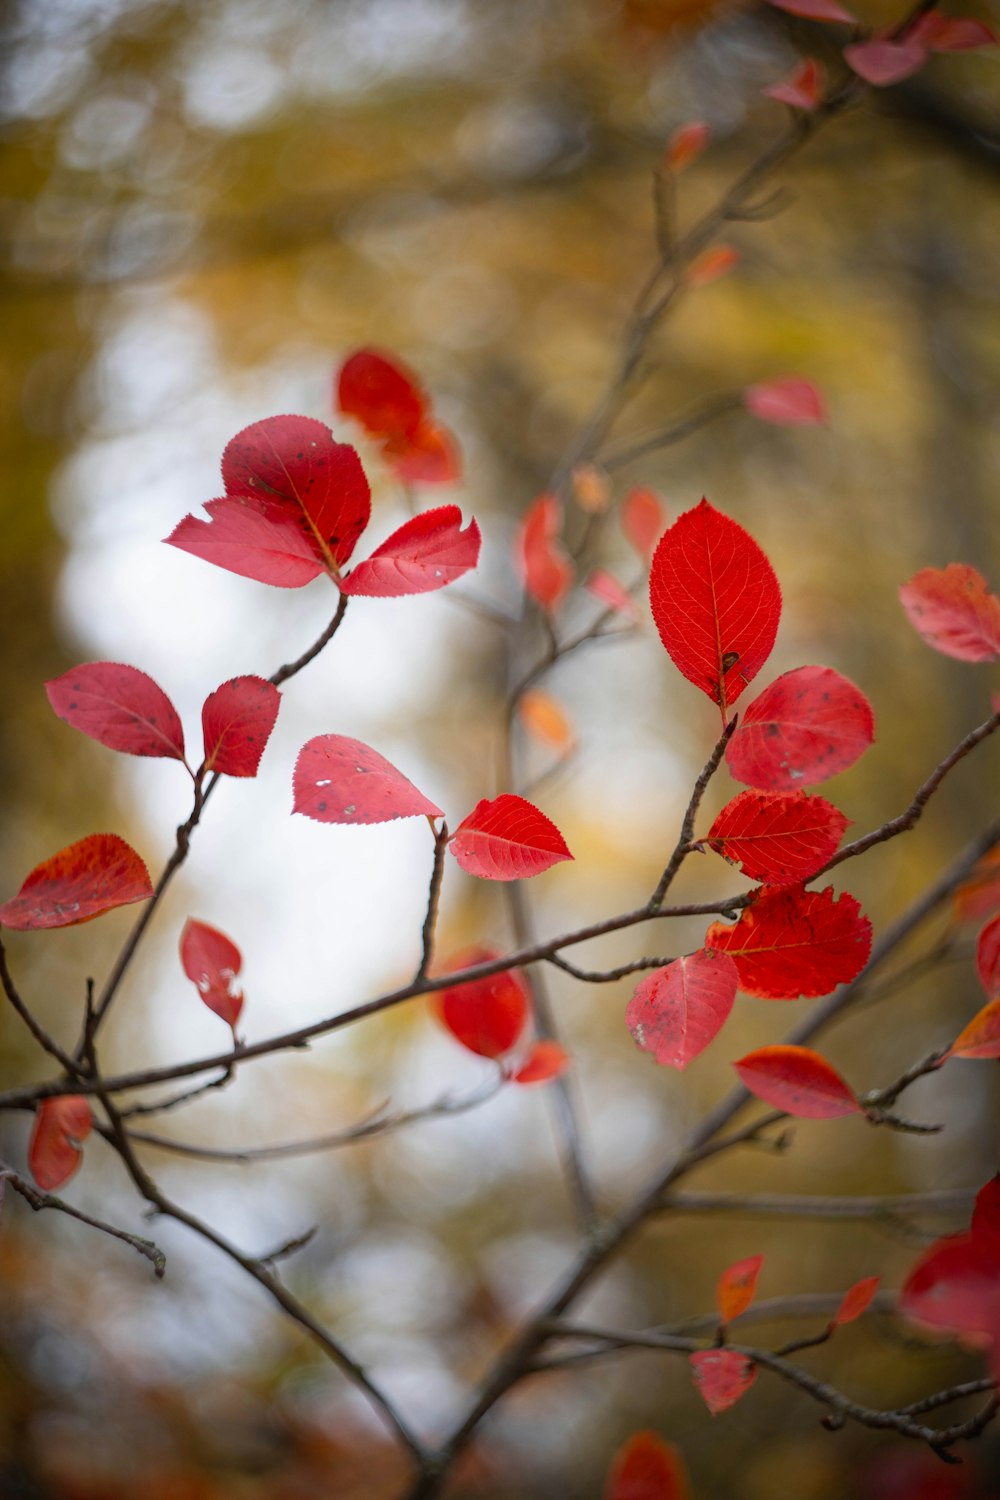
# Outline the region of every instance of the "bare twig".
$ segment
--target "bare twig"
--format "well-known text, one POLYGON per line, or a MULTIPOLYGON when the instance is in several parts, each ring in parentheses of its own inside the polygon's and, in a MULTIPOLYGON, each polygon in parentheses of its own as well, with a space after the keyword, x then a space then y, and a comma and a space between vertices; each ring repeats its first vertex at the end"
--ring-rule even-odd
POLYGON ((9 1002, 40 1046, 61 1064, 69 1074, 76 1076, 81 1072, 79 1065, 49 1034, 33 1015, 18 991, 9 970, 5 948, 0 939, 0 983, 9 1002))
POLYGON ((163 1278, 166 1266, 166 1255, 151 1240, 130 1233, 102 1220, 93 1217, 67 1203, 59 1197, 39 1191, 5 1164, 0 1163, 0 1182, 7 1182, 34 1211, 57 1210, 109 1236, 126 1243, 152 1263, 156 1278, 163 1278))
POLYGON ((653 912, 661 908, 664 898, 690 849, 694 834, 695 822, 702 798, 723 757, 727 745, 737 725, 737 719, 735 715, 724 728, 708 760, 696 780, 683 820, 678 840, 648 905, 648 909, 653 912))
POLYGON ((442 820, 440 828, 435 830, 431 824, 434 835, 434 850, 426 913, 422 929, 422 955, 415 977, 418 982, 426 977, 433 957, 434 941, 444 867, 445 855, 449 838, 448 824, 442 820))

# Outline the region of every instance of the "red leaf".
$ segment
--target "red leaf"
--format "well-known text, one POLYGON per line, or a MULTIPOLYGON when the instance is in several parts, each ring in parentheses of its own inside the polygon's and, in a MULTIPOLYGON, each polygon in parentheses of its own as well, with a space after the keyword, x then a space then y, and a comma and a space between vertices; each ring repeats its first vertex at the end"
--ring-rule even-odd
POLYGON ((734 1405, 746 1392, 757 1378, 758 1370, 745 1356, 734 1351, 722 1348, 697 1352, 689 1356, 695 1386, 713 1416, 734 1405))
POLYGON ((545 1039, 536 1041, 518 1068, 510 1076, 512 1082, 523 1085, 549 1081, 562 1074, 569 1067, 571 1060, 569 1053, 557 1043, 550 1040, 545 1039))
POLYGON ((534 805, 520 796, 506 793, 491 800, 483 799, 461 823, 449 843, 450 849, 461 867, 469 873, 487 879, 510 880, 529 877, 542 873, 556 863, 573 858, 558 828, 534 805))
POLYGON ((703 500, 696 508, 683 514, 662 537, 653 558, 649 577, 652 614, 665 648, 682 674, 721 707, 723 718, 769 656, 776 635, 781 605, 780 589, 772 567, 761 549, 743 528, 703 500))
POLYGON ((415 816, 440 817, 444 814, 378 752, 359 741, 335 734, 315 736, 299 752, 293 774, 294 810, 320 822, 343 824, 372 824, 415 816))
POLYGON ((854 897, 845 892, 835 899, 832 886, 820 892, 793 888, 772 890, 764 886, 734 925, 717 922, 710 927, 705 937, 705 949, 728 952, 736 963, 741 990, 762 999, 816 998, 855 978, 867 961, 871 946, 871 926, 854 897))
POLYGON ((666 510, 654 492, 646 488, 636 487, 627 494, 621 506, 620 519, 622 530, 627 540, 643 559, 649 560, 666 525, 666 510))
POLYGON ((679 1450, 651 1431, 639 1431, 628 1439, 614 1457, 606 1479, 603 1500, 692 1500, 685 1466, 679 1450))
POLYGON ((974 1240, 985 1248, 991 1248, 996 1252, 1000 1252, 1000 1173, 983 1186, 978 1193, 975 1202, 970 1227, 970 1232, 974 1240))
POLYGON ((383 456, 401 481, 408 484, 454 484, 461 476, 462 465, 457 442, 451 431, 442 424, 425 420, 404 444, 385 443, 382 450, 383 456))
POLYGON ((982 1008, 963 1030, 948 1050, 946 1057, 961 1057, 969 1059, 987 1059, 1000 1057, 1000 998, 996 998, 982 1008))
POLYGON ((219 687, 206 699, 202 710, 205 762, 205 770, 240 777, 256 777, 262 755, 274 726, 280 705, 280 694, 273 684, 257 676, 250 675, 232 679, 219 687))
POLYGON ((927 47, 932 51, 941 53, 970 51, 997 44, 998 40, 996 33, 985 23, 972 17, 950 17, 934 10, 919 18, 909 32, 909 38, 927 47))
POLYGON ((186 922, 180 938, 180 957, 185 974, 195 985, 205 1005, 234 1029, 243 1007, 245 995, 235 982, 242 967, 241 951, 225 934, 208 924, 189 918, 186 922))
POLYGON ((811 797, 803 791, 776 793, 748 790, 739 793, 718 815, 704 842, 752 880, 780 886, 809 880, 826 864, 838 847, 849 820, 836 807, 821 797, 811 797))
POLYGON ((912 625, 927 643, 943 654, 962 660, 975 662, 996 659, 1000 654, 1000 598, 990 590, 982 574, 970 565, 954 563, 943 569, 926 568, 899 589, 900 598, 912 625))
POLYGON ((708 145, 712 134, 710 126, 702 122, 691 122, 680 127, 674 131, 668 142, 664 157, 664 165, 671 171, 676 173, 681 171, 700 157, 708 145))
POLYGON ((652 1053, 659 1064, 683 1069, 710 1044, 729 1016, 736 996, 738 975, 735 963, 725 954, 714 954, 701 951, 680 958, 655 971, 639 983, 626 1010, 626 1025, 639 1047, 652 1053))
POLYGON ((235 574, 277 587, 292 588, 303 587, 325 571, 324 563, 317 555, 295 518, 286 514, 278 505, 262 497, 232 496, 208 501, 205 506, 211 520, 207 521, 193 515, 185 516, 167 539, 167 543, 235 574))
POLYGON ((915 74, 925 65, 929 55, 926 48, 918 42, 908 38, 895 41, 888 36, 850 45, 844 49, 844 58, 855 73, 873 86, 889 86, 915 74))
POLYGON ((531 505, 523 518, 515 538, 514 557, 518 573, 529 596, 545 610, 552 613, 559 605, 572 584, 574 567, 557 541, 561 526, 561 509, 557 497, 544 493, 531 505))
POLYGON ((759 419, 773 424, 790 426, 823 424, 827 415, 822 395, 814 384, 798 376, 784 376, 746 387, 743 392, 744 405, 751 414, 759 419))
POLYGON ((151 677, 134 667, 108 662, 82 664, 44 685, 53 711, 64 721, 111 749, 141 756, 184 759, 184 736, 180 719, 171 701, 151 677))
POLYGON ((900 1295, 899 1308, 904 1315, 926 1325, 969 1333, 994 1333, 1000 1304, 1000 1279, 997 1272, 997 1245, 990 1239, 967 1233, 947 1237, 936 1242, 917 1262, 908 1276, 900 1295))
POLYGON ((423 593, 444 587, 477 565, 482 538, 476 521, 472 518, 465 530, 461 530, 462 514, 459 506, 447 505, 413 516, 402 525, 365 560, 357 564, 341 586, 345 594, 381 597, 393 597, 423 593))
POLYGON ((735 1320, 750 1306, 755 1294, 757 1282, 764 1255, 756 1255, 733 1264, 720 1277, 716 1290, 716 1301, 722 1323, 727 1324, 735 1320))
POLYGON ((768 0, 772 5, 788 13, 819 21, 855 23, 856 18, 835 0, 768 0))
POLYGON ((979 935, 977 943, 977 972, 987 996, 994 997, 1000 994, 1000 914, 985 925, 979 935))
POLYGON ((411 438, 428 413, 428 403, 414 376, 395 358, 373 348, 362 348, 348 357, 340 371, 337 384, 336 400, 339 411, 354 418, 374 437, 400 442, 411 438))
POLYGON ((112 834, 93 834, 69 846, 34 868, 25 880, 17 896, 0 906, 0 925, 23 931, 66 927, 87 922, 116 907, 148 899, 154 893, 146 866, 135 851, 122 838, 112 834))
POLYGON ((43 1100, 37 1108, 28 1150, 28 1164, 35 1181, 43 1191, 50 1192, 62 1186, 76 1171, 83 1159, 78 1143, 86 1139, 93 1127, 89 1100, 84 1096, 66 1095, 43 1100))
POLYGON ((880 1283, 880 1277, 872 1276, 858 1281, 846 1292, 836 1313, 831 1321, 830 1327, 842 1326, 859 1318, 869 1308, 880 1283))
POLYGON ((817 107, 823 95, 825 84, 823 65, 813 58, 805 58, 788 78, 763 90, 766 96, 795 108, 811 111, 817 107))
POLYGON ((687 285, 692 288, 703 287, 729 274, 739 263, 741 259, 740 253, 734 247, 724 244, 704 250, 693 262, 687 273, 687 285))
POLYGON ((869 700, 852 682, 827 666, 806 666, 783 674, 742 712, 741 722, 726 747, 726 762, 733 777, 758 788, 785 791, 824 780, 852 766, 874 740, 874 718, 869 700))
POLYGON ((816 1052, 806 1047, 778 1045, 761 1048, 748 1054, 733 1065, 749 1092, 775 1108, 795 1117, 817 1119, 830 1119, 860 1112, 861 1107, 853 1092, 832 1066, 816 1052))
MULTIPOLYGON (((494 1058, 499 1057, 515 1045, 523 1030, 530 1012, 529 996, 524 980, 516 970, 501 971, 485 979, 474 980, 442 990, 432 998, 432 1006, 439 1019, 461 1045, 478 1055, 494 1058)), ((492 961, 502 956, 493 949, 473 948, 455 956, 448 965, 448 971, 461 970, 492 961)))
POLYGON ((634 600, 620 582, 607 570, 599 568, 593 571, 586 581, 585 586, 589 592, 612 610, 634 619, 638 617, 638 608, 634 600))

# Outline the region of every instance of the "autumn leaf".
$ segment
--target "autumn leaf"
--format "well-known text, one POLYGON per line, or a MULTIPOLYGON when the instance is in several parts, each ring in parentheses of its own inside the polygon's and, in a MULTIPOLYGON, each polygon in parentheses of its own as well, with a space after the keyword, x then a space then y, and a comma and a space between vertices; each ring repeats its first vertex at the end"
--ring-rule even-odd
POLYGON ((968 878, 956 888, 952 901, 954 919, 961 923, 975 921, 1000 910, 1000 846, 993 849, 977 862, 968 878))
POLYGON ((760 420, 778 425, 791 426, 814 425, 825 423, 827 415, 822 395, 812 382, 797 376, 784 376, 746 387, 743 392, 743 402, 748 412, 760 420))
POLYGON ((122 838, 112 834, 93 834, 63 849, 33 869, 25 880, 17 896, 0 906, 0 925, 21 931, 60 928, 87 922, 114 908, 148 899, 154 894, 147 868, 137 853, 122 838))
POLYGON ((641 487, 636 487, 629 491, 621 505, 620 518, 621 529, 627 541, 645 561, 649 560, 666 525, 666 510, 654 491, 641 487))
POLYGON ((274 726, 280 705, 280 694, 273 684, 258 676, 248 675, 228 680, 205 699, 202 712, 205 764, 205 771, 240 777, 256 777, 261 758, 274 726))
POLYGON ((709 144, 712 132, 710 126, 703 122, 691 122, 680 127, 671 134, 664 155, 664 164, 668 170, 678 173, 691 164, 701 156, 709 144))
POLYGON ((381 444, 382 456, 403 482, 436 484, 453 482, 460 476, 461 466, 457 444, 451 431, 431 418, 429 401, 415 376, 396 357, 372 348, 364 348, 347 357, 337 377, 335 400, 340 412, 357 420, 369 436, 381 444))
POLYGON ((514 561, 526 592, 540 607, 550 613, 556 610, 572 584, 574 572, 572 564, 559 543, 561 527, 561 508, 556 495, 544 494, 534 501, 525 514, 516 534, 514 546, 514 561))
POLYGON ((835 806, 820 797, 810 797, 806 792, 775 793, 747 790, 738 794, 719 814, 703 842, 754 881, 780 886, 802 882, 816 874, 835 853, 849 821, 835 806))
POLYGON ((725 954, 700 951, 675 960, 650 974, 639 983, 626 1010, 626 1024, 637 1045, 654 1056, 657 1063, 683 1069, 711 1043, 730 1014, 737 993, 738 975, 735 963, 725 954))
POLYGON ((831 1329, 853 1322, 867 1310, 873 1299, 880 1283, 879 1276, 872 1276, 859 1280, 845 1293, 840 1305, 829 1326, 831 1329))
POLYGON ((978 570, 966 564, 954 563, 943 569, 928 568, 921 571, 899 589, 899 596, 912 625, 927 643, 943 654, 965 661, 976 662, 996 659, 1000 654, 1000 598, 990 590, 986 580, 978 570))
MULTIPOLYGON (((530 1005, 526 983, 516 970, 506 970, 483 979, 473 980, 441 990, 430 1000, 433 1012, 459 1043, 476 1054, 492 1058, 500 1057, 516 1044, 528 1020, 530 1005)), ((472 948, 452 957, 445 972, 463 970, 501 958, 500 952, 487 948, 472 948)))
POLYGON ((854 1093, 832 1066, 816 1052, 808 1048, 788 1045, 776 1045, 762 1048, 748 1054, 733 1065, 745 1087, 753 1094, 774 1108, 796 1117, 815 1119, 828 1119, 861 1112, 861 1106, 854 1093))
POLYGON ((395 597, 423 593, 443 588, 477 565, 481 544, 480 531, 474 518, 462 531, 462 513, 458 506, 448 505, 414 515, 380 545, 369 558, 357 564, 341 585, 342 591, 351 596, 395 597))
POLYGON ((773 646, 780 616, 781 597, 777 579, 765 554, 744 529, 703 500, 696 508, 683 514, 661 538, 653 558, 650 573, 650 597, 653 616, 663 644, 680 672, 720 706, 723 719, 768 657, 773 646))
POLYGON ((707 950, 728 952, 738 967, 740 988, 746 993, 764 999, 816 998, 855 978, 867 961, 871 946, 871 925, 854 897, 845 892, 836 898, 831 886, 818 893, 797 887, 773 889, 762 887, 734 925, 716 922, 709 928, 704 942, 707 950))
POLYGON ((849 45, 844 50, 844 58, 855 73, 871 85, 878 87, 889 86, 915 74, 924 66, 928 58, 928 52, 925 46, 909 37, 897 39, 887 36, 849 45))
POLYGON ((978 50, 984 47, 997 45, 998 37, 994 30, 981 20, 970 17, 954 17, 932 10, 919 17, 908 33, 910 39, 937 53, 950 53, 978 50))
POLYGON ((857 24, 854 15, 834 0, 768 0, 774 7, 791 14, 817 21, 857 24))
POLYGON ((945 1057, 960 1057, 968 1059, 987 1059, 1000 1057, 1000 998, 996 998, 983 1007, 966 1026, 946 1053, 945 1057))
POLYGON ((266 498, 239 495, 211 500, 204 505, 209 521, 193 515, 186 516, 166 539, 167 543, 235 574, 276 587, 295 588, 304 586, 326 571, 325 565, 294 517, 266 498))
POLYGON ((67 723, 110 749, 139 756, 174 758, 184 762, 184 735, 180 719, 170 699, 149 675, 131 666, 104 661, 83 664, 44 685, 54 712, 67 723))
POLYGON ((528 1053, 516 1069, 509 1075, 512 1082, 521 1085, 527 1085, 550 1081, 565 1072, 571 1061, 569 1053, 554 1040, 542 1039, 533 1044, 528 1053))
POLYGON ((542 873, 556 863, 573 858, 558 828, 534 805, 522 797, 508 793, 491 800, 483 798, 459 825, 448 845, 460 866, 470 874, 489 879, 510 880, 530 877, 542 873))
POLYGON ((823 65, 814 58, 805 58, 788 78, 762 90, 766 96, 795 108, 810 111, 814 110, 822 99, 825 86, 825 79, 823 65))
POLYGON ((415 816, 440 817, 444 814, 376 750, 356 740, 333 733, 312 738, 300 749, 293 775, 294 802, 293 811, 322 822, 345 824, 372 824, 415 816))
POLYGON ((786 791, 820 782, 851 767, 874 740, 874 718, 869 701, 857 686, 830 667, 806 666, 782 674, 742 711, 740 722, 726 748, 726 763, 732 775, 738 780, 763 789, 786 791))
POLYGON ((561 753, 565 754, 574 745, 575 737, 572 725, 563 707, 549 694, 541 690, 533 690, 523 694, 518 703, 518 715, 525 730, 535 739, 561 753))
POLYGON ((997 915, 983 927, 978 937, 976 959, 977 973, 987 996, 994 997, 1000 994, 1000 915, 997 915))
POLYGON ((731 273, 741 260, 740 252, 732 246, 724 244, 706 249, 693 261, 687 273, 686 280, 689 287, 694 288, 704 287, 731 273))
POLYGON ((721 1348, 697 1352, 690 1355, 689 1359, 695 1386, 713 1416, 734 1405, 749 1389, 757 1378, 758 1370, 747 1357, 732 1350, 721 1348))
POLYGON ((205 1005, 227 1023, 236 1035, 235 1028, 244 1004, 244 994, 235 981, 242 968, 242 956, 238 947, 220 930, 190 917, 186 922, 180 938, 180 956, 185 975, 196 987, 205 1005))
POLYGON ((732 1264, 720 1277, 716 1290, 716 1301, 722 1323, 727 1324, 739 1317, 750 1305, 754 1297, 760 1270, 764 1259, 764 1255, 757 1255, 732 1264))
POLYGON ((994 1177, 978 1193, 969 1231, 939 1239, 919 1258, 907 1277, 899 1299, 900 1312, 920 1324, 966 1333, 988 1335, 995 1344, 1000 1327, 1000 1277, 996 1274, 1000 1247, 1000 1177, 994 1177))
POLYGON ((601 515, 607 510, 611 499, 611 488, 609 476, 603 468, 592 462, 581 462, 572 469, 571 479, 574 499, 581 510, 590 515, 601 515))
POLYGON ((28 1151, 28 1164, 34 1180, 43 1191, 52 1192, 66 1183, 78 1168, 82 1160, 80 1144, 90 1134, 93 1124, 89 1100, 83 1095, 63 1095, 41 1101, 36 1110, 28 1151))
POLYGON ((685 1467, 679 1450, 652 1431, 639 1431, 631 1436, 616 1453, 608 1472, 602 1500, 691 1500, 691 1492, 685 1467))
POLYGON ((585 584, 587 590, 610 609, 631 619, 638 618, 638 608, 635 601, 615 576, 607 570, 599 568, 589 574, 585 584))

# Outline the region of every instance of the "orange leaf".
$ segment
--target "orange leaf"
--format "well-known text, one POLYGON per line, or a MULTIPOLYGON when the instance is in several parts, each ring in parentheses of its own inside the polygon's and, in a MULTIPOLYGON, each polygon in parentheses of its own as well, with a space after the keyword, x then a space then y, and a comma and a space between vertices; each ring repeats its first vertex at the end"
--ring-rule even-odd
POLYGON ((38 1106, 28 1150, 29 1167, 37 1185, 45 1191, 53 1191, 67 1182, 80 1165, 82 1154, 79 1145, 92 1131, 92 1118, 88 1099, 84 1096, 67 1095, 44 1100, 38 1106))
POLYGON ((631 1436, 617 1452, 609 1469, 602 1500, 691 1500, 691 1492, 685 1467, 679 1450, 652 1431, 640 1431, 631 1436))
POLYGON ((871 1303, 881 1279, 875 1275, 858 1281, 846 1292, 836 1313, 831 1321, 830 1328, 844 1325, 855 1320, 865 1312, 871 1303))
POLYGON ((740 261, 741 255, 733 246, 721 245, 707 250, 697 257, 690 267, 687 276, 688 285, 693 288, 706 286, 730 273, 740 261))
POLYGON ((579 507, 588 514, 601 514, 607 509, 611 496, 609 477, 605 471, 594 463, 580 463, 572 470, 572 482, 574 496, 579 507))
POLYGON ((524 1085, 550 1081, 563 1073, 570 1064, 571 1060, 569 1053, 556 1042, 543 1039, 535 1043, 517 1069, 510 1076, 513 1082, 524 1085))
POLYGON ((124 840, 114 834, 94 834, 65 848, 33 869, 24 882, 17 896, 0 906, 0 925, 21 931, 59 928, 87 922, 116 907, 147 899, 154 894, 145 863, 124 840))
POLYGON ((575 738, 572 726, 563 708, 553 697, 539 689, 523 694, 518 707, 518 712, 525 730, 536 739, 563 753, 569 750, 575 738))
POLYGON ((703 122, 691 122, 680 127, 674 131, 668 142, 664 157, 664 164, 670 171, 679 172, 694 162, 706 149, 711 138, 711 128, 703 122))
POLYGON ((757 1280, 764 1257, 759 1255, 739 1261, 730 1266, 719 1279, 716 1291, 716 1300, 722 1322, 727 1324, 739 1317, 750 1305, 755 1294, 757 1280))
POLYGON ((953 899, 953 918, 959 922, 975 921, 1000 910, 1000 845, 990 851, 976 864, 967 880, 957 887, 953 899))
POLYGON ((987 1059, 1000 1057, 1000 996, 982 1008, 963 1030, 947 1052, 946 1057, 961 1057, 969 1059, 987 1059))

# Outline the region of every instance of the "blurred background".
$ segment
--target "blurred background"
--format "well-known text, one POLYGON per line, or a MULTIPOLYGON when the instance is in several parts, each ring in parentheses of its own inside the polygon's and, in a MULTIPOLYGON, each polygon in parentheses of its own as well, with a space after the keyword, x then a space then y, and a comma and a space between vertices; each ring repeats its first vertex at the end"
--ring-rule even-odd
MULTIPOLYGON (((241 426, 281 411, 319 416, 361 449, 374 490, 373 542, 400 524, 407 500, 362 433, 332 413, 334 368, 359 344, 393 349, 419 372, 464 452, 462 485, 417 493, 421 508, 455 498, 484 528, 484 559, 471 593, 516 611, 513 531, 608 379, 622 322, 654 256, 650 181, 667 135, 691 118, 712 124, 712 148, 682 181, 681 218, 703 209, 783 127, 783 108, 761 96, 807 52, 836 60, 829 31, 761 7, 699 0, 11 0, 2 22, 3 485, 0 590, 3 899, 50 853, 98 829, 123 833, 157 871, 189 806, 180 767, 116 756, 55 719, 41 685, 80 660, 123 660, 152 674, 179 706, 195 746, 203 697, 235 673, 269 673, 316 638, 333 609, 328 582, 286 593, 228 575, 160 543, 183 515, 219 493, 220 451, 241 426)), ((969 560, 1000 584, 996 490, 1000 405, 1000 62, 988 53, 944 58, 830 126, 788 172, 779 216, 733 227, 739 270, 684 300, 657 343, 655 373, 615 434, 660 428, 702 398, 792 371, 818 382, 831 410, 824 429, 777 429, 736 413, 615 477, 657 489, 672 519, 705 495, 748 527, 774 561, 786 599, 777 649, 758 682, 813 660, 848 673, 874 702, 878 743, 828 791, 861 831, 898 812, 951 744, 988 714, 997 673, 932 654, 906 625, 895 589, 919 567, 969 560)), ((126 1247, 8 1195, 0 1227, 0 1494, 24 1500, 291 1500, 399 1497, 406 1468, 368 1408, 235 1267, 175 1224, 145 1222, 117 1161, 95 1137, 66 1196, 80 1208, 155 1238, 169 1256, 164 1284, 126 1247)), ((407 979, 416 963, 431 850, 422 822, 340 829, 289 817, 291 766, 305 739, 331 731, 371 742, 457 821, 492 784, 504 667, 499 631, 445 594, 354 604, 330 652, 290 684, 259 778, 222 787, 107 1028, 106 1068, 162 1063, 224 1049, 227 1033, 182 976, 176 940, 188 914, 223 928, 243 949, 249 1040, 332 1014, 407 979)), ((151 1148, 144 1159, 167 1191, 255 1255, 318 1226, 284 1274, 427 1434, 447 1431, 503 1340, 572 1258, 578 1238, 547 1089, 508 1089, 478 1110, 320 1156, 269 1166, 203 1163, 151 1148)), ((597 1497, 611 1453, 639 1425, 682 1444, 698 1497, 984 1497, 1000 1493, 1000 1449, 989 1434, 955 1471, 885 1434, 819 1431, 817 1407, 766 1379, 714 1425, 678 1360, 632 1353, 526 1383, 500 1406, 455 1478, 456 1497, 597 1497)), ((638 904, 653 886, 718 725, 714 709, 670 667, 644 607, 635 637, 578 653, 544 682, 571 720, 578 749, 537 794, 576 855, 530 889, 539 931, 558 932, 638 904)), ((732 1260, 765 1252, 760 1295, 840 1291, 865 1274, 896 1288, 927 1239, 963 1224, 962 1214, 895 1225, 676 1214, 647 1229, 580 1305, 588 1319, 638 1328, 710 1310, 715 1279, 732 1260)), ((348 1127, 384 1100, 407 1108, 475 1090, 489 1072, 412 1003, 297 1054, 247 1065, 230 1088, 158 1123, 178 1141, 239 1149, 348 1127)), ((780 1037, 805 1009, 740 999, 723 1038, 681 1078, 637 1052, 621 1019, 633 984, 587 987, 563 975, 549 985, 581 1108, 584 1149, 605 1207, 621 1205, 730 1083, 729 1059, 780 1037)), ((785 1154, 746 1150, 700 1169, 688 1185, 706 1191, 861 1194, 979 1187, 997 1168, 995 1067, 959 1061, 907 1094, 907 1112, 946 1124, 940 1137, 875 1134, 859 1120, 798 1124, 785 1154)), ((975 929, 954 932, 950 957, 837 1027, 823 1049, 860 1090, 881 1084, 954 1035, 982 1003, 969 955, 975 929)), ((991 746, 959 769, 916 832, 839 871, 881 931, 996 810, 1000 761, 991 746)), ((861 1400, 888 1406, 980 1372, 978 1359, 875 1317, 804 1360, 861 1400)), ((80 929, 9 937, 10 962, 23 994, 66 1045, 78 1035, 86 975, 104 976, 135 915, 126 909, 80 929)), ((501 892, 450 868, 445 881, 440 951, 512 942, 501 892)), ((0 1013, 0 1083, 49 1076, 16 1019, 0 1013)), ((741 889, 735 873, 709 857, 677 889, 693 901, 741 889)), ((658 940, 635 932, 575 952, 582 964, 625 963, 658 940)), ((30 1116, 4 1117, 1 1156, 23 1171, 30 1116)), ((628 580, 636 565, 611 527, 605 563, 628 580)), ((555 752, 523 743, 523 776, 545 772, 555 752)), ((703 925, 662 935, 668 953, 698 947, 703 925)), ((595 616, 582 593, 564 612, 567 633, 595 616)), ((897 21, 895 6, 864 0, 866 23, 897 21)), ((705 808, 709 817, 735 790, 723 773, 705 808)))

